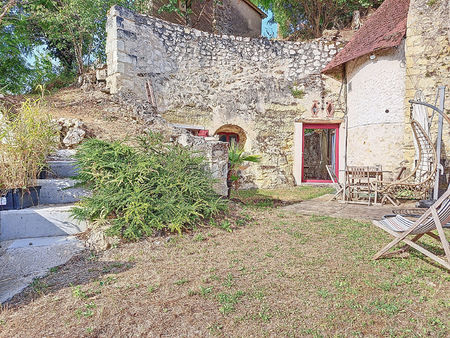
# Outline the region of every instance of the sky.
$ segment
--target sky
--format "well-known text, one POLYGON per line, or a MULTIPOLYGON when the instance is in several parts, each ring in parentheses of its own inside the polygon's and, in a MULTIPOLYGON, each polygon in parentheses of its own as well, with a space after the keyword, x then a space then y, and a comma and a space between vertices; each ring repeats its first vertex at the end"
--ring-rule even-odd
POLYGON ((262 10, 267 14, 267 16, 262 22, 262 35, 269 38, 275 38, 277 37, 278 27, 276 23, 271 23, 270 21, 273 17, 273 12, 269 10, 265 11, 266 10, 262 10))

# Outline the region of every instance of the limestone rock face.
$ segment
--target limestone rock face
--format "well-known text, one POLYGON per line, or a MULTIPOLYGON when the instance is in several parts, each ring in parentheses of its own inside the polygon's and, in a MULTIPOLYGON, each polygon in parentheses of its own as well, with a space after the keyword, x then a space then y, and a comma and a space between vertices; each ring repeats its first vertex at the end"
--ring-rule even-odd
MULTIPOLYGON (((166 22, 153 17, 136 14, 115 5, 109 12, 107 24, 107 75, 106 84, 112 94, 130 92, 134 94, 137 101, 148 101, 163 118, 176 125, 185 125, 187 129, 207 131, 211 136, 240 129, 239 138, 247 153, 263 156, 259 164, 251 164, 243 173, 242 188, 269 188, 293 184, 294 134, 294 120, 311 118, 311 108, 316 100, 320 105, 319 113, 313 117, 327 119, 325 108, 329 102, 333 103, 336 119, 344 116, 337 103, 344 96, 339 96, 341 82, 322 75, 321 70, 344 45, 334 33, 326 38, 301 42, 283 41, 227 35, 212 34, 166 22)), ((182 145, 190 147, 190 138, 178 134, 172 138, 182 145)), ((134 111, 139 111, 136 103, 134 111)), ((149 119, 150 115, 142 115, 149 119)))
POLYGON ((119 243, 119 238, 105 235, 105 231, 107 230, 107 227, 100 227, 98 228, 93 228, 89 233, 86 243, 87 247, 92 250, 97 251, 102 251, 107 250, 119 243))
POLYGON ((79 128, 71 128, 67 133, 64 139, 63 140, 63 144, 69 148, 77 145, 81 143, 86 133, 83 129, 79 128))
POLYGON ((60 143, 63 148, 73 148, 80 144, 87 135, 87 128, 81 120, 65 118, 61 118, 55 121, 57 130, 60 132, 60 143))
MULTIPOLYGON (((408 15, 406 41, 406 78, 405 113, 405 118, 409 119, 410 109, 409 100, 414 98, 417 90, 421 90, 428 103, 435 104, 437 90, 439 86, 447 86, 445 93, 445 108, 448 109, 450 100, 450 91, 449 87, 450 81, 450 32, 449 27, 450 1, 411 0, 408 15)), ((415 150, 412 133, 409 124, 405 124, 405 135, 403 152, 408 166, 413 167, 415 156, 415 150)), ((443 144, 441 162, 445 159, 445 167, 450 166, 450 133, 446 132, 448 127, 444 122, 443 144)), ((432 140, 436 140, 437 130, 437 117, 435 117, 431 128, 432 140)), ((431 114, 430 108, 427 113, 431 114)))
POLYGON ((96 67, 96 80, 99 82, 105 82, 107 77, 107 68, 106 64, 101 64, 96 67))

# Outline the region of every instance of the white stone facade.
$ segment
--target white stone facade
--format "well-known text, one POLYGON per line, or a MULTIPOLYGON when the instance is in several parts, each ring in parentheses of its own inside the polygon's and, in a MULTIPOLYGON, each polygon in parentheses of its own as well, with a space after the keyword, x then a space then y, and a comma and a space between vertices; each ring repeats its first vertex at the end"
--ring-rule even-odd
POLYGON ((402 165, 404 158, 402 153, 406 120, 404 112, 405 82, 406 71, 405 62, 405 46, 403 42, 398 47, 375 53, 373 56, 367 55, 346 63, 347 85, 348 126, 347 165, 382 165, 385 171, 396 172, 402 165))

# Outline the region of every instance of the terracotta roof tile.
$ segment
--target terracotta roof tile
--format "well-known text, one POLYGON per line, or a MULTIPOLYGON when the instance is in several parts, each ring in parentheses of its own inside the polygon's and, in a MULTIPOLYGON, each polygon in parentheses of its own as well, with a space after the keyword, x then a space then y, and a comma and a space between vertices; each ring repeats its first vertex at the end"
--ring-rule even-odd
POLYGON ((401 42, 406 32, 406 27, 409 4, 410 0, 385 0, 381 6, 376 11, 356 33, 352 39, 328 64, 321 72, 328 73, 345 63, 367 54, 372 53, 377 50, 398 46, 401 42))

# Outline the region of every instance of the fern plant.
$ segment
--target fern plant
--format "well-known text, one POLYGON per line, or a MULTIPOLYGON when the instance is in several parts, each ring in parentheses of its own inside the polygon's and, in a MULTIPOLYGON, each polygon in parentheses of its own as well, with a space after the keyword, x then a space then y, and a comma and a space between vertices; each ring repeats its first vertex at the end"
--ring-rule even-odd
POLYGON ((110 222, 109 234, 118 235, 128 240, 135 240, 144 236, 149 236, 159 231, 181 232, 192 227, 202 219, 211 217, 226 208, 226 202, 215 193, 212 187, 214 181, 205 167, 204 159, 196 154, 182 147, 164 144, 160 134, 150 133, 137 139, 137 147, 132 147, 120 142, 109 142, 93 139, 85 141, 79 148, 77 156, 79 171, 77 178, 82 186, 92 189, 92 196, 83 198, 79 207, 73 209, 74 215, 79 218, 102 223, 106 221, 110 222))

